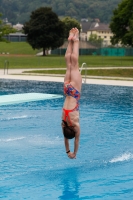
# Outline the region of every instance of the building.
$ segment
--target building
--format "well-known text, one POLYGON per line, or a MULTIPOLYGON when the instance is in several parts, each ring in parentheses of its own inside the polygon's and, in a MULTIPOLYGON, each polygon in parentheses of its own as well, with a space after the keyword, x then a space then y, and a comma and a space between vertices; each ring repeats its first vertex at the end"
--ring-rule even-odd
POLYGON ((109 24, 100 23, 97 19, 95 22, 84 22, 86 21, 82 22, 81 20, 81 33, 80 37, 82 40, 86 40, 88 41, 91 34, 96 34, 98 38, 104 39, 103 40, 103 45, 104 47, 107 46, 111 45, 111 37, 113 36, 113 32, 112 34, 110 27, 109 29, 109 24))
POLYGON ((91 25, 91 22, 89 22, 85 20, 83 20, 85 21, 81 20, 81 25, 80 23, 81 27, 80 38, 82 41, 87 41, 87 33, 91 25))
POLYGON ((15 32, 17 33, 11 33, 7 35, 6 35, 3 37, 9 41, 14 42, 25 42, 27 38, 28 37, 24 34, 20 32, 15 32))
POLYGON ((22 31, 23 27, 23 24, 17 23, 16 25, 12 25, 14 26, 12 27, 18 31, 22 31))
POLYGON ((87 32, 87 38, 88 40, 91 34, 96 34, 98 38, 104 39, 103 40, 103 46, 107 46, 111 45, 111 38, 113 35, 113 34, 110 29, 108 24, 106 24, 95 22, 96 23, 92 23, 89 30, 87 32))

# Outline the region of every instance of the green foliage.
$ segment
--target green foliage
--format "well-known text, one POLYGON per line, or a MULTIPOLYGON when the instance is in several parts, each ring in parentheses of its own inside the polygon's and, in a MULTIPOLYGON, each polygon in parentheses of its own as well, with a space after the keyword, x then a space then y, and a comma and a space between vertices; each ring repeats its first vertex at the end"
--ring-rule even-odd
POLYGON ((92 18, 90 19, 98 18, 103 22, 109 22, 112 15, 112 9, 113 11, 121 0, 81 0, 83 1, 77 0, 27 0, 0 0, 0 10, 3 14, 3 18, 7 18, 13 23, 19 23, 17 22, 23 23, 28 20, 31 12, 39 7, 51 7, 54 12, 56 12, 57 15, 61 17, 69 16, 78 20, 82 18, 92 18))
POLYGON ((94 45, 97 46, 101 46, 101 45, 103 41, 103 39, 102 38, 98 38, 97 34, 91 34, 89 38, 89 42, 94 45))
POLYGON ((113 16, 111 20, 110 27, 114 35, 111 40, 112 44, 116 44, 120 43, 124 45, 128 45, 133 47, 133 0, 124 0, 117 6, 119 7, 115 9, 113 13, 113 16))
MULTIPOLYGON (((0 41, 2 41, 2 20, 0 19, 0 41)), ((0 12, 0 14, 0 18, 2 15, 0 12)))
POLYGON ((79 30, 80 32, 80 25, 78 21, 77 20, 70 17, 66 17, 62 19, 62 21, 65 25, 65 39, 67 39, 69 35, 69 31, 74 27, 77 27, 79 30))
POLYGON ((45 50, 48 49, 54 49, 60 47, 64 42, 64 24, 52 10, 51 8, 46 7, 42 7, 36 10, 31 13, 30 20, 24 24, 24 28, 23 29, 25 34, 27 34, 27 39, 28 43, 32 46, 33 49, 38 49, 43 48, 43 55, 45 55, 45 50))
MULTIPOLYGON (((0 43, 2 41, 9 42, 7 40, 3 38, 4 35, 8 35, 10 33, 14 33, 17 31, 15 29, 10 26, 3 23, 1 19, 0 22, 0 43)), ((0 14, 0 18, 2 15, 3 14, 0 14)))
POLYGON ((3 25, 2 29, 3 35, 8 35, 10 33, 15 33, 17 31, 15 29, 10 26, 5 24, 6 25, 3 25))

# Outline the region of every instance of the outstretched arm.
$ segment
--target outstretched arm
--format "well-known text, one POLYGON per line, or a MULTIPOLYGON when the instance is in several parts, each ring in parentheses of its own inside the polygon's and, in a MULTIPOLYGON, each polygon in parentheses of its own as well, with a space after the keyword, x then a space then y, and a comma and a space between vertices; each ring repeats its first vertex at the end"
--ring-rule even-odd
POLYGON ((71 152, 70 156, 69 154, 69 158, 73 158, 71 159, 76 158, 76 155, 78 151, 79 145, 80 129, 80 126, 78 126, 75 128, 76 132, 74 143, 74 152, 71 152))
POLYGON ((66 152, 69 158, 72 159, 76 158, 76 155, 78 151, 79 144, 80 130, 80 126, 76 126, 78 127, 75 127, 76 135, 75 134, 74 147, 74 152, 70 152, 69 141, 70 140, 64 137, 64 140, 66 152))
MULTIPOLYGON (((69 146, 69 140, 68 139, 64 137, 64 141, 66 150, 67 153, 70 149, 69 146)), ((69 153, 68 152, 68 154, 69 154, 69 153)))
POLYGON ((64 137, 64 141, 66 150, 66 152, 69 158, 71 158, 71 159, 75 157, 71 151, 70 153, 69 143, 69 139, 68 139, 64 137))
MULTIPOLYGON (((80 132, 78 133, 76 133, 74 144, 74 152, 75 156, 76 156, 79 146, 79 142, 80 132)), ((79 131, 80 131, 80 130, 79 129, 79 131)))
POLYGON ((64 137, 64 140, 66 152, 69 158, 74 159, 72 158, 76 158, 77 150, 78 152, 79 142, 79 134, 75 133, 77 134, 75 138, 74 145, 74 152, 70 152, 69 144, 69 140, 68 139, 64 137))

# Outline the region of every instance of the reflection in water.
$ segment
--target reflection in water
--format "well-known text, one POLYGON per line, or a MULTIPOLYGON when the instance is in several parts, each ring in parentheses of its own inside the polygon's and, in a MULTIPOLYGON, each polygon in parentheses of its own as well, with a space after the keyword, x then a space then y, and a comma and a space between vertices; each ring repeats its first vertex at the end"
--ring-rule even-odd
POLYGON ((67 170, 65 170, 61 177, 62 178, 61 181, 61 185, 63 185, 62 194, 63 195, 59 196, 59 199, 62 200, 66 200, 64 199, 68 200, 72 199, 75 200, 73 199, 77 200, 80 199, 79 194, 80 183, 78 181, 78 172, 74 167, 72 170, 72 168, 66 171, 67 170), (71 173, 71 177, 70 175, 71 173))

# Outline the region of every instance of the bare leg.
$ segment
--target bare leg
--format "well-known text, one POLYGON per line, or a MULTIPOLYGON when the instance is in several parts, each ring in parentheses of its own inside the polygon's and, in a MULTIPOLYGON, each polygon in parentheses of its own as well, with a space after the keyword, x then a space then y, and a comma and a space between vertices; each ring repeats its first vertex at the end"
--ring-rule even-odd
POLYGON ((66 63, 67 67, 65 76, 64 81, 65 82, 70 82, 71 80, 71 56, 73 49, 73 41, 71 40, 74 35, 73 30, 72 28, 71 31, 70 30, 68 41, 69 41, 65 56, 66 63))
POLYGON ((79 33, 78 29, 75 28, 75 34, 73 38, 72 37, 73 43, 73 51, 71 55, 71 80, 72 85, 80 92, 81 90, 82 79, 81 75, 79 71, 79 65, 78 61, 79 57, 79 33))
POLYGON ((78 64, 79 54, 79 33, 78 29, 75 28, 75 33, 73 39, 72 37, 73 43, 73 51, 71 57, 72 64, 72 68, 78 68, 78 64))

